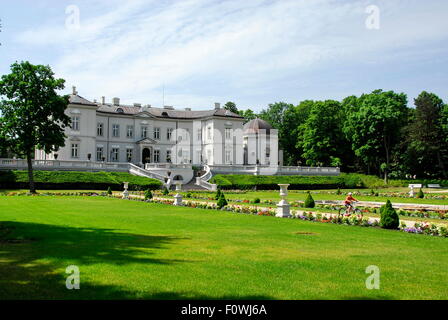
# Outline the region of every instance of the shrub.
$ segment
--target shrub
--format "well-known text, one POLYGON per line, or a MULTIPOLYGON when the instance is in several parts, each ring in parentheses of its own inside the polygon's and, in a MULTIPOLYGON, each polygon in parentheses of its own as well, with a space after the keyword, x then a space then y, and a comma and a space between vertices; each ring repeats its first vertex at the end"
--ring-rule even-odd
POLYGON ((260 203, 261 202, 260 198, 255 198, 254 201, 254 203, 260 203))
POLYGON ((423 199, 424 198, 424 194, 421 188, 420 188, 419 192, 417 194, 417 198, 423 199))
POLYGON ((191 198, 192 197, 192 193, 191 192, 187 192, 186 197, 187 198, 191 198))
POLYGON ((343 194, 342 193, 339 187, 338 188, 336 194, 339 195, 343 194))
POLYGON ((380 211, 381 215, 380 220, 380 225, 382 228, 389 229, 397 229, 399 225, 399 217, 396 211, 392 206, 390 200, 387 200, 386 204, 381 207, 380 211))
POLYGON ((307 208, 314 208, 315 206, 315 202, 309 191, 306 200, 305 198, 304 207, 307 208))
POLYGON ((112 195, 112 192, 111 187, 108 187, 107 192, 108 195, 112 195))
POLYGON ((225 197, 224 193, 221 193, 220 197, 217 202, 217 208, 220 209, 221 209, 228 204, 228 203, 225 197))
POLYGON ((215 200, 219 200, 219 199, 221 195, 221 190, 219 187, 216 192, 215 199, 215 200))
POLYGON ((167 187, 164 187, 163 192, 162 190, 162 194, 165 196, 168 196, 169 195, 169 191, 167 187))
POLYGON ((144 198, 146 200, 152 199, 153 197, 151 190, 150 191, 149 189, 145 191, 144 198))

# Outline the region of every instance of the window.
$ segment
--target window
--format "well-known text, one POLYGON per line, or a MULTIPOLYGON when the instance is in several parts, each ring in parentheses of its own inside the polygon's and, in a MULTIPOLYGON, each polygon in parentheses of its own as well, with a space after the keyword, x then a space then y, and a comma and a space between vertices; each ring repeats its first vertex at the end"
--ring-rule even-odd
POLYGON ((79 158, 79 144, 77 143, 72 143, 71 146, 71 157, 74 158, 79 158))
POLYGON ((97 136, 103 136, 103 123, 98 123, 97 126, 97 136))
POLYGON ((156 163, 160 162, 160 150, 154 150, 154 162, 156 163))
POLYGON ((129 148, 127 148, 126 153, 126 158, 128 162, 131 162, 132 161, 133 153, 133 149, 129 148))
POLYGON ((231 138, 231 128, 225 128, 225 138, 226 140, 230 140, 231 138))
POLYGON ((169 140, 171 140, 173 128, 168 128, 167 131, 167 140, 171 141, 169 140))
POLYGON ((208 127, 207 130, 207 139, 210 140, 212 139, 211 128, 212 127, 208 127))
POLYGON ((225 160, 226 164, 230 164, 231 160, 231 152, 230 150, 226 150, 225 153, 225 160))
POLYGON ((160 139, 160 128, 154 128, 154 139, 160 139))
POLYGON ((127 138, 132 138, 133 136, 134 127, 132 125, 128 125, 127 127, 126 134, 127 138))
POLYGON ((202 137, 202 130, 201 129, 197 129, 197 140, 200 141, 202 137))
POLYGON ((79 116, 73 116, 71 119, 71 129, 75 131, 79 131, 80 125, 80 121, 79 116))
POLYGON ((141 129, 141 138, 147 138, 148 127, 146 126, 142 126, 141 129))
POLYGON ((111 160, 117 162, 119 159, 119 148, 112 148, 111 153, 111 160))
POLYGON ((270 149, 268 146, 266 149, 266 158, 269 158, 270 156, 270 149))
POLYGON ((114 137, 118 137, 120 136, 119 129, 119 125, 117 124, 113 124, 112 129, 112 136, 114 137))
POLYGON ((96 160, 98 161, 102 161, 103 159, 103 147, 97 147, 96 150, 96 160))
POLYGON ((188 141, 190 136, 190 132, 188 128, 186 128, 185 131, 185 140, 188 141))
POLYGON ((171 161, 171 150, 167 150, 166 153, 166 162, 170 163, 171 161))

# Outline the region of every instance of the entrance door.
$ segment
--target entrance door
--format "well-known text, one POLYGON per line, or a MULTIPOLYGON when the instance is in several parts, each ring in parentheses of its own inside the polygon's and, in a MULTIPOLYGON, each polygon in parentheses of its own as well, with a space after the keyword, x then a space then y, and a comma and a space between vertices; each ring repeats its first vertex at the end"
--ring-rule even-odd
POLYGON ((144 148, 142 151, 142 162, 143 164, 150 163, 151 161, 151 149, 147 148, 144 148))

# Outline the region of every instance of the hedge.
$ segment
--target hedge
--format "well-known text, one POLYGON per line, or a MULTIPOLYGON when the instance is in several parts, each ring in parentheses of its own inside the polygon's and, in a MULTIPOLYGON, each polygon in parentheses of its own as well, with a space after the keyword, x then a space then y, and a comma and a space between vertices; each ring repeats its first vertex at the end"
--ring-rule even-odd
MULTIPOLYGON (((90 172, 68 171, 41 171, 35 170, 34 175, 36 189, 47 190, 73 190, 77 189, 90 190, 105 190, 109 187, 115 191, 123 190, 123 182, 129 182, 129 190, 145 190, 149 189, 154 190, 160 188, 162 184, 160 181, 144 177, 136 176, 123 172, 90 172)), ((26 189, 29 187, 28 180, 28 171, 18 170, 16 171, 0 171, 0 189, 26 189)))
POLYGON ((223 189, 235 189, 246 190, 250 189, 263 190, 277 190, 280 183, 290 184, 289 190, 309 190, 346 188, 350 189, 355 188, 372 188, 395 187, 406 187, 411 183, 422 183, 423 185, 432 184, 439 184, 442 186, 448 186, 448 181, 444 180, 390 180, 388 184, 384 184, 384 180, 376 176, 353 173, 342 173, 338 176, 265 176, 243 175, 216 175, 209 181, 216 184, 223 189))

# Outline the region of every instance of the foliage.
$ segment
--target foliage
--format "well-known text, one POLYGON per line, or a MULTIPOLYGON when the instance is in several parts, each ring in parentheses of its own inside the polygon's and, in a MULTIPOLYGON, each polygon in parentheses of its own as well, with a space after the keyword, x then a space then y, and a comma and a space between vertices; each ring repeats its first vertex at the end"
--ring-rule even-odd
MULTIPOLYGON (((122 172, 91 172, 69 171, 39 171, 34 172, 35 183, 37 188, 43 190, 55 189, 56 190, 72 189, 91 190, 103 190, 110 187, 114 190, 122 190, 122 182, 129 182, 129 190, 158 189, 162 183, 158 180, 137 176, 122 172)), ((25 188, 28 184, 28 171, 0 171, 0 189, 13 188, 25 188)))
POLYGON ((112 195, 112 190, 110 186, 107 188, 107 195, 112 195))
POLYGON ((257 114, 253 111, 250 109, 246 109, 248 110, 239 110, 238 113, 239 115, 244 117, 244 123, 246 123, 252 120, 257 118, 257 114))
POLYGON ((215 200, 218 200, 220 198, 221 194, 221 188, 220 187, 218 188, 217 189, 215 197, 215 200))
POLYGON ((305 200, 304 205, 305 208, 314 208, 315 206, 315 202, 309 191, 308 194, 305 200))
POLYGON ((392 206, 390 200, 387 200, 386 204, 381 207, 380 212, 380 225, 382 228, 389 229, 397 229, 399 226, 399 217, 396 211, 392 206))
POLYGON ((261 202, 260 198, 255 198, 253 202, 253 203, 257 204, 261 202))
POLYGON ((164 196, 168 196, 169 195, 169 191, 167 187, 165 186, 163 189, 162 193, 164 196))
POLYGON ((424 194, 422 189, 420 188, 418 193, 417 194, 417 198, 422 199, 424 198, 424 194))
POLYGON ((228 203, 225 197, 224 193, 221 193, 219 198, 217 202, 217 208, 220 209, 221 209, 227 205, 228 205, 228 203))
POLYGON ((11 65, 11 73, 1 77, 0 84, 0 94, 2 98, 0 102, 1 123, 0 130, 0 136, 13 152, 26 158, 28 164, 29 188, 31 193, 35 192, 32 164, 31 160, 36 148, 48 153, 56 151, 65 144, 64 128, 70 124, 70 118, 64 113, 69 101, 68 96, 59 96, 56 91, 64 89, 65 79, 54 79, 54 74, 49 66, 39 65, 33 65, 27 62, 17 62, 11 65))
POLYGON ((230 101, 228 102, 224 105, 224 109, 225 109, 237 114, 239 113, 238 110, 238 109, 235 103, 230 101))
POLYGON ((153 195, 150 189, 147 189, 144 194, 144 198, 145 200, 149 200, 153 198, 153 195))

